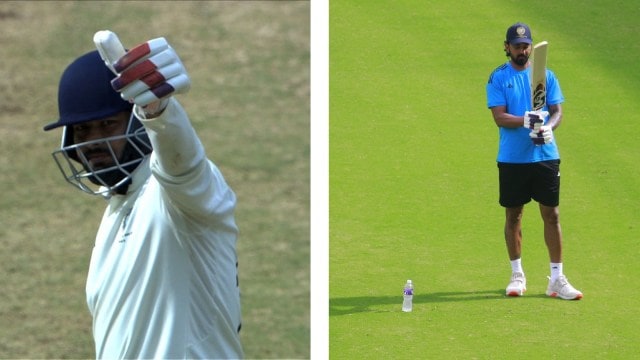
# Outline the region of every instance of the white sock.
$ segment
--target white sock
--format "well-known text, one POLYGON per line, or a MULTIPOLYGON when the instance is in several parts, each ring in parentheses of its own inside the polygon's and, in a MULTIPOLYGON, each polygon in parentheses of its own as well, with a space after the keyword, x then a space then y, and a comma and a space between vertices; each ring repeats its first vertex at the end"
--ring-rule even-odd
POLYGON ((522 258, 519 258, 515 260, 511 260, 512 273, 518 272, 523 273, 524 273, 522 266, 521 259, 522 258))
POLYGON ((563 263, 550 263, 550 268, 551 274, 550 279, 552 282, 556 280, 559 276, 563 275, 563 263))

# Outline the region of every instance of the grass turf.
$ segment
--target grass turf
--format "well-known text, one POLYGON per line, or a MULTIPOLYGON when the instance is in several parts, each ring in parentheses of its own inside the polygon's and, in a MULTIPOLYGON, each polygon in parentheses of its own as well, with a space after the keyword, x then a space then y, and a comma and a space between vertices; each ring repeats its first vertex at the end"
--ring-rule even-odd
POLYGON ((390 2, 331 2, 330 7, 330 296, 329 300, 330 356, 334 358, 458 358, 555 357, 624 358, 640 351, 634 339, 635 308, 640 304, 632 292, 637 286, 635 252, 640 224, 638 220, 640 189, 637 136, 640 71, 636 65, 640 46, 631 40, 637 31, 638 4, 627 0, 613 7, 604 1, 590 1, 576 5, 545 1, 528 4, 513 1, 449 2, 407 0, 390 2), (585 293, 585 299, 573 303, 544 296, 549 269, 539 213, 534 203, 525 208, 523 264, 528 278, 528 295, 515 299, 503 296, 510 270, 502 233, 504 211, 497 205, 497 130, 486 107, 485 85, 491 70, 506 60, 501 46, 507 26, 519 20, 531 24, 534 41, 550 41, 548 65, 558 76, 565 96, 564 121, 556 133, 562 158, 561 218, 564 234, 565 272, 573 284, 585 293), (400 312, 404 280, 413 279, 416 289, 413 313, 400 312))

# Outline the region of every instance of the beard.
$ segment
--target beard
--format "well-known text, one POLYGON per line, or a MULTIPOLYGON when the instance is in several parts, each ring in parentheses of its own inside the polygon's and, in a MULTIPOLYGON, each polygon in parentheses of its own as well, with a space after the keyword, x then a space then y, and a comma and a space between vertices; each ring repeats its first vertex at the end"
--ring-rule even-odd
POLYGON ((111 187, 118 186, 114 188, 114 192, 120 194, 126 194, 131 181, 130 175, 138 166, 142 161, 145 156, 133 150, 131 144, 127 143, 123 152, 119 159, 114 159, 110 151, 106 148, 90 150, 84 154, 85 158, 91 159, 93 155, 104 155, 93 163, 89 159, 90 165, 83 161, 83 166, 86 171, 92 174, 87 178, 96 185, 111 187), (130 177, 126 181, 119 185, 117 184, 127 177, 130 177))
POLYGON ((527 64, 529 57, 524 55, 519 55, 514 57, 512 54, 509 54, 511 61, 520 66, 524 66, 527 64))

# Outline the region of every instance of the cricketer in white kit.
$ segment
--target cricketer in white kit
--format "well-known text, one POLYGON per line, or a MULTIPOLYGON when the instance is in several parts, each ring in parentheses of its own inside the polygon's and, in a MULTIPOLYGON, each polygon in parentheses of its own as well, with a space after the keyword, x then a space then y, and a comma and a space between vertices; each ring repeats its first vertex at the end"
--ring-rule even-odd
MULTIPOLYGON (((243 358, 243 352, 239 334, 241 323, 240 291, 238 283, 236 245, 238 230, 234 218, 237 199, 215 164, 206 157, 204 148, 191 125, 186 112, 172 95, 183 90, 173 87, 162 64, 154 63, 155 53, 144 44, 127 52, 131 58, 116 62, 117 78, 108 71, 97 52, 85 54, 70 65, 62 76, 59 92, 60 119, 44 130, 64 126, 63 144, 53 155, 66 180, 84 191, 101 195, 109 200, 95 240, 86 286, 87 302, 92 318, 97 359, 243 358), (152 101, 144 104, 123 100, 111 87, 118 79, 126 86, 133 84, 154 95, 143 95, 152 101), (108 134, 123 111, 126 128, 124 134, 108 134), (107 155, 114 156, 112 161, 104 160, 107 155), (168 85, 174 90, 162 89, 168 85), (101 132, 110 135, 100 137, 101 132)), ((171 53, 164 56, 174 65, 179 63, 179 75, 187 75, 174 51, 167 46, 171 53)))

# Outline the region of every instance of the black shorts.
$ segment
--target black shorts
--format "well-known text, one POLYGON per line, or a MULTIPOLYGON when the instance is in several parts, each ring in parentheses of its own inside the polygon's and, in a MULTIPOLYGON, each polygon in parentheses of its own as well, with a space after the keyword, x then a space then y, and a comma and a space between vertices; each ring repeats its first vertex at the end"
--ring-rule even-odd
POLYGON ((504 207, 516 207, 521 206, 529 202, 533 199, 543 205, 551 207, 559 206, 560 177, 560 160, 551 160, 546 161, 524 164, 498 163, 500 195, 499 204, 504 207))

